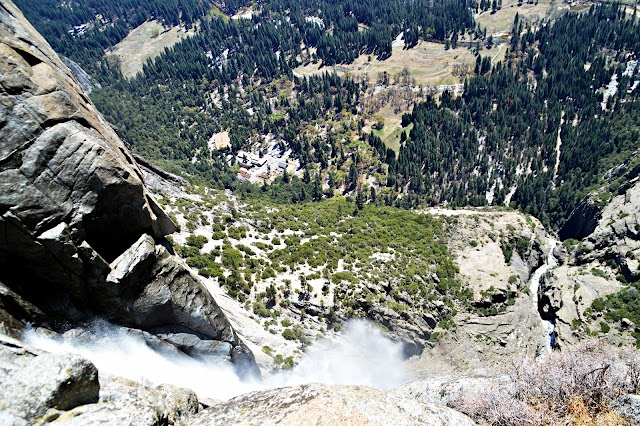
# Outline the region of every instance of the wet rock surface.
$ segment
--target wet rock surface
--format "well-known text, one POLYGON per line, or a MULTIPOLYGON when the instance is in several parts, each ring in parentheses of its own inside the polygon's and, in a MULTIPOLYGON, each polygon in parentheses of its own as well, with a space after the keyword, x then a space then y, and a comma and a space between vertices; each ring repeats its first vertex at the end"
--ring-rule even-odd
POLYGON ((100 375, 91 362, 77 355, 48 353, 25 345, 5 336, 0 336, 0 423, 4 425, 22 425, 45 424, 53 422, 72 425, 121 424, 146 426, 176 424, 188 416, 197 413, 200 408, 197 397, 193 391, 169 385, 152 386, 122 378, 100 375))

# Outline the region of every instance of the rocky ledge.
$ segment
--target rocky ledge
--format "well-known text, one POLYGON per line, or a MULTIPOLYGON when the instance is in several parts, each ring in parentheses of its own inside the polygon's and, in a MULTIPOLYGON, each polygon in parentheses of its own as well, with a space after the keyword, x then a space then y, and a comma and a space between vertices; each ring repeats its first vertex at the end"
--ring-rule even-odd
POLYGON ((111 424, 146 425, 160 425, 175 424, 188 415, 196 414, 200 408, 197 396, 190 390, 168 385, 151 386, 121 378, 99 375, 95 366, 86 359, 71 354, 52 354, 37 350, 5 336, 0 336, 0 403, 0 424, 13 426, 45 424, 53 422, 72 425, 111 424))
POLYGON ((466 426, 475 424, 469 417, 445 406, 425 403, 410 397, 395 393, 363 386, 352 386, 309 384, 250 393, 204 410, 189 419, 189 424, 196 425, 227 424, 242 425, 302 425, 306 424, 325 425, 351 424, 356 425, 427 425, 438 426, 451 425, 466 426))

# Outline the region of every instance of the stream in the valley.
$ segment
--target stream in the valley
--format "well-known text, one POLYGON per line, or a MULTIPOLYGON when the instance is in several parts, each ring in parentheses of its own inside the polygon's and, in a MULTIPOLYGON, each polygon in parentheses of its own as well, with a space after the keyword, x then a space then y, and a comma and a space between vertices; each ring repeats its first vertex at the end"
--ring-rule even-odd
MULTIPOLYGON (((529 284, 530 293, 535 311, 538 313, 540 282, 545 273, 554 268, 558 265, 558 262, 554 255, 554 251, 557 245, 558 241, 550 237, 547 238, 548 250, 543 265, 536 269, 530 279, 529 284)), ((545 330, 545 337, 546 341, 545 346, 548 352, 550 352, 555 344, 555 326, 553 322, 540 318, 542 329, 545 330)))

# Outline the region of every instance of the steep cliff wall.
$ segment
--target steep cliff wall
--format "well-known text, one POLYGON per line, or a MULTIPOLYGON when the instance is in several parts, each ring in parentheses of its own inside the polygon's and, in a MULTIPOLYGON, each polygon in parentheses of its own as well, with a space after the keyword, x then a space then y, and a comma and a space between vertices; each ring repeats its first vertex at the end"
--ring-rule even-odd
POLYGON ((148 194, 140 170, 121 140, 96 110, 71 72, 10 1, 0 0, 0 317, 3 331, 17 336, 25 322, 59 331, 99 316, 122 325, 147 331, 189 353, 213 352, 228 357, 256 372, 253 356, 238 338, 215 301, 195 276, 174 255, 164 236, 175 231, 175 225, 148 194))
MULTIPOLYGON (((602 322, 612 322, 598 313, 590 313, 590 308, 594 300, 624 288, 626 283, 636 283, 640 278, 640 152, 629 160, 610 171, 607 177, 607 185, 590 194, 572 214, 560 237, 581 238, 581 241, 567 241, 568 253, 560 253, 567 261, 544 278, 542 289, 557 318, 557 329, 562 340, 573 344, 595 330, 602 330, 602 322), (589 227, 571 226, 581 223, 589 223, 589 227)), ((619 332, 595 331, 615 344, 634 342, 632 334, 640 329, 634 324, 620 324, 619 332)))

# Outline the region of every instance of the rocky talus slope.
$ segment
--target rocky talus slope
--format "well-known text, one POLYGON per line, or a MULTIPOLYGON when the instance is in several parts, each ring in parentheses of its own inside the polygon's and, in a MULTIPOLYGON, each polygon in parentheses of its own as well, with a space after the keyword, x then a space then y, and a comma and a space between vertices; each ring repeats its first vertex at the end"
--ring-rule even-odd
POLYGON ((69 70, 11 2, 1 1, 0 6, 0 207, 0 314, 2 332, 18 337, 25 322, 59 332, 98 316, 127 327, 144 330, 149 339, 171 344, 184 353, 215 353, 231 359, 248 370, 257 371, 252 354, 237 337, 221 310, 205 288, 173 253, 163 236, 175 231, 175 226, 147 192, 140 170, 121 140, 96 110, 69 70))

